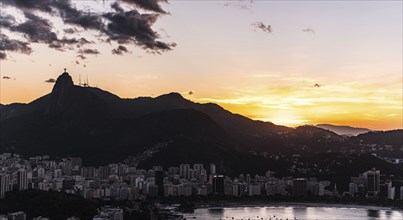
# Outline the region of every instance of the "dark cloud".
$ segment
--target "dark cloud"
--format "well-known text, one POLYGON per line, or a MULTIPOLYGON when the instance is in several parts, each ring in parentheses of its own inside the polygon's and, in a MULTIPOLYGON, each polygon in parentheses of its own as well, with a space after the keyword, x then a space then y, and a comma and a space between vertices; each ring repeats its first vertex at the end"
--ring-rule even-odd
POLYGON ((91 41, 87 40, 87 39, 82 37, 83 38, 64 38, 60 40, 59 41, 59 42, 65 45, 67 44, 68 45, 77 45, 75 46, 80 47, 87 44, 92 44, 95 42, 91 41))
POLYGON ((9 80, 11 80, 13 78, 8 76, 3 76, 2 79, 9 80))
MULTIPOLYGON (((97 55, 101 53, 96 49, 79 49, 78 52, 77 58, 81 58, 79 59, 84 60, 88 58, 84 55, 97 55)), ((76 62, 78 62, 77 60, 76 62)))
POLYGON ((3 52, 0 52, 0 60, 2 60, 6 59, 7 55, 3 52))
MULTIPOLYGON (((1 0, 2 4, 20 9, 26 18, 24 22, 18 23, 13 16, 4 14, 0 15, 0 28, 5 28, 12 32, 17 32, 22 34, 26 38, 25 42, 28 46, 30 42, 46 44, 51 48, 62 51, 68 49, 74 49, 88 43, 93 43, 86 39, 82 40, 74 38, 63 38, 59 39, 53 25, 49 20, 39 16, 37 12, 43 12, 53 16, 57 16, 61 18, 64 23, 74 27, 62 29, 64 34, 74 34, 80 31, 80 27, 85 30, 96 30, 101 34, 97 37, 99 41, 115 42, 121 44, 131 44, 136 45, 149 52, 159 53, 170 50, 177 44, 159 41, 160 35, 151 28, 161 14, 168 14, 161 8, 161 3, 167 3, 167 0, 118 0, 110 6, 115 12, 99 12, 95 13, 85 10, 77 9, 74 5, 71 0, 1 0), (118 2, 124 2, 133 9, 126 11, 120 6, 118 2), (139 8, 152 13, 139 13, 135 8, 139 8)), ((2 51, 0 55, 0 59, 5 59, 7 53, 2 51)), ((9 51, 22 52, 16 50, 9 51)))
POLYGON ((231 7, 243 10, 251 10, 254 2, 254 0, 231 0, 224 3, 224 6, 229 7, 231 7))
POLYGON ((65 28, 67 29, 63 29, 64 33, 69 34, 73 34, 79 31, 75 28, 65 28))
POLYGON ((188 95, 192 95, 196 93, 195 92, 191 90, 191 91, 188 92, 188 95))
POLYGON ((78 40, 74 38, 69 39, 67 38, 63 38, 63 39, 52 41, 48 46, 51 48, 56 49, 61 51, 65 51, 63 50, 68 49, 72 50, 75 48, 72 45, 78 44, 78 40))
POLYGON ((317 83, 313 85, 314 88, 318 88, 322 87, 322 85, 317 83))
POLYGON ((83 38, 78 39, 78 45, 83 46, 81 45, 90 44, 95 43, 92 41, 90 41, 85 38, 81 37, 83 38))
POLYGON ((11 31, 18 32, 24 35, 25 38, 30 42, 39 43, 43 43, 47 44, 51 48, 56 49, 62 51, 66 49, 73 49, 72 46, 75 45, 80 46, 91 43, 91 42, 84 38, 77 39, 75 38, 67 38, 65 37, 61 39, 58 38, 55 32, 52 31, 53 28, 51 23, 46 19, 40 17, 30 12, 24 12, 24 16, 25 16, 27 20, 20 24, 12 26, 7 24, 6 28, 10 29, 11 31))
POLYGON ((118 47, 112 50, 112 54, 119 55, 123 55, 124 53, 128 53, 130 52, 125 46, 121 45, 118 46, 118 47))
POLYGON ((82 54, 78 54, 77 57, 83 60, 87 59, 87 57, 82 54))
POLYGON ((160 5, 160 3, 166 3, 169 1, 165 0, 122 0, 120 1, 125 2, 129 4, 133 4, 141 8, 146 10, 164 14, 168 12, 164 11, 160 5))
POLYGON ((78 52, 78 53, 83 54, 97 55, 101 53, 96 49, 80 49, 78 52))
POLYGON ((56 81, 56 80, 52 78, 48 78, 50 79, 45 80, 45 83, 55 83, 56 81))
POLYGON ((86 68, 87 67, 84 63, 83 67, 86 68))
POLYGON ((119 12, 108 13, 103 16, 109 21, 107 26, 107 30, 105 30, 105 34, 107 34, 110 40, 116 41, 121 44, 135 44, 146 50, 150 52, 159 53, 170 50, 177 45, 174 43, 167 43, 156 40, 159 38, 159 34, 150 27, 155 23, 159 16, 158 14, 141 14, 135 10, 131 10, 123 13, 119 12))
POLYGON ((31 13, 35 11, 40 11, 49 13, 53 15, 58 14, 62 18, 65 23, 77 25, 82 27, 85 29, 95 29, 99 28, 103 26, 100 15, 93 15, 85 11, 81 11, 72 6, 71 0, 4 0, 3 3, 7 5, 13 6, 22 10, 26 13, 31 13))
POLYGON ((25 11, 35 11, 35 10, 47 12, 52 12, 51 4, 52 0, 2 0, 1 2, 6 5, 14 6, 15 7, 25 11))
POLYGON ((111 8, 115 10, 115 11, 120 13, 124 13, 124 9, 120 6, 118 2, 114 2, 111 6, 111 8))
POLYGON ((80 64, 79 61, 75 61, 75 63, 79 65, 80 64))
POLYGON ((68 49, 72 50, 75 48, 72 46, 80 47, 86 44, 90 44, 95 43, 84 38, 77 39, 75 38, 64 38, 56 41, 52 41, 49 45, 50 48, 52 48, 63 51, 63 50, 68 49))
POLYGON ((13 16, 5 14, 2 12, 0 15, 0 27, 9 28, 13 26, 16 22, 15 18, 13 16))
POLYGON ((53 6, 58 9, 60 15, 65 23, 79 26, 85 29, 93 29, 98 30, 103 29, 104 24, 103 23, 100 16, 97 14, 92 14, 88 12, 78 10, 72 6, 70 1, 68 0, 57 0, 53 2, 53 6))
POLYGON ((314 30, 310 28, 305 28, 307 29, 302 29, 303 32, 310 32, 315 34, 315 31, 314 30))
POLYGON ((54 41, 58 41, 58 38, 56 34, 52 30, 52 26, 47 19, 44 19, 29 12, 25 12, 24 14, 27 19, 27 21, 12 28, 13 31, 19 32, 23 34, 30 42, 41 43, 45 43, 50 44, 54 42, 54 41))
POLYGON ((252 24, 254 27, 259 29, 263 31, 268 33, 272 33, 273 31, 271 25, 267 25, 262 22, 256 22, 252 24))
POLYGON ((32 52, 32 50, 28 43, 23 42, 18 40, 11 39, 7 36, 1 33, 0 34, 0 60, 6 59, 7 56, 5 52, 8 51, 17 52, 25 54, 31 54, 32 52))

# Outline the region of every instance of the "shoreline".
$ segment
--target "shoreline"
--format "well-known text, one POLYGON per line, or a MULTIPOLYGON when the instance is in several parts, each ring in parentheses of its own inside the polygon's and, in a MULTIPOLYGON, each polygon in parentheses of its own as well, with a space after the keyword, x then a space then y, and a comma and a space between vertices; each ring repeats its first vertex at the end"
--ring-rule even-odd
POLYGON ((218 209, 225 208, 248 207, 274 207, 279 208, 284 207, 305 208, 314 207, 319 208, 317 207, 328 208, 340 208, 355 209, 380 210, 390 210, 399 211, 403 212, 403 209, 393 207, 385 206, 364 205, 356 204, 350 204, 332 203, 328 203, 302 202, 259 202, 253 201, 255 202, 224 202, 220 205, 214 204, 196 204, 194 209, 218 209))
POLYGON ((397 219, 401 219, 403 215, 403 209, 394 210, 393 208, 389 207, 372 206, 364 205, 340 204, 293 202, 283 202, 275 203, 271 202, 265 203, 233 203, 223 203, 219 206, 213 205, 205 205, 202 207, 196 207, 193 212, 184 213, 178 212, 183 216, 181 220, 188 219, 200 219, 204 220, 217 219, 244 219, 299 219, 303 220, 312 219, 397 219))

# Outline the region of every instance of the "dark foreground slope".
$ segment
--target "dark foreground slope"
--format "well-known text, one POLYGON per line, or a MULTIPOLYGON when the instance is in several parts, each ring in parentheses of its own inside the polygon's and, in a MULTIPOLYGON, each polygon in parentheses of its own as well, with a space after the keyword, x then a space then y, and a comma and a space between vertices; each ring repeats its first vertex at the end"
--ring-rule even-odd
POLYGON ((354 141, 367 144, 375 144, 390 145, 398 147, 398 146, 402 147, 403 145, 403 130, 399 129, 401 130, 380 131, 374 131, 358 135, 359 136, 353 137, 350 139, 354 141))
POLYGON ((39 216, 52 219, 66 219, 70 217, 77 217, 84 220, 86 219, 91 220, 97 213, 97 208, 99 208, 97 202, 91 200, 87 200, 78 195, 53 191, 29 190, 24 191, 14 191, 6 193, 5 199, 0 199, 0 212, 5 214, 20 211, 24 211, 27 215, 27 219, 32 219, 39 216))

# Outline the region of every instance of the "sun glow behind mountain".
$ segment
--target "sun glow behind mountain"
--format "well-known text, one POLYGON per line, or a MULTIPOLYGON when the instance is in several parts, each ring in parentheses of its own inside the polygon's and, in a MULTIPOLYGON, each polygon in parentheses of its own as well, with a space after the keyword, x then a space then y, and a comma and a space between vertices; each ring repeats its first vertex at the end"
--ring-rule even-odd
MULTIPOLYGON (((402 77, 384 76, 378 78, 377 82, 372 82, 361 76, 357 77, 352 77, 347 81, 336 81, 331 84, 322 85, 318 88, 313 85, 314 80, 310 79, 295 77, 291 77, 288 80, 278 76, 275 77, 267 76, 268 80, 260 79, 262 81, 250 83, 257 86, 243 90, 238 88, 236 98, 230 96, 226 97, 206 98, 194 99, 203 102, 215 102, 233 111, 257 120, 268 121, 278 124, 290 126, 296 126, 304 124, 314 124, 325 121, 332 124, 339 125, 352 125, 366 127, 373 129, 389 129, 402 127, 402 77), (277 86, 266 85, 272 81, 277 82, 277 86)), ((321 78, 316 81, 326 81, 321 78)))

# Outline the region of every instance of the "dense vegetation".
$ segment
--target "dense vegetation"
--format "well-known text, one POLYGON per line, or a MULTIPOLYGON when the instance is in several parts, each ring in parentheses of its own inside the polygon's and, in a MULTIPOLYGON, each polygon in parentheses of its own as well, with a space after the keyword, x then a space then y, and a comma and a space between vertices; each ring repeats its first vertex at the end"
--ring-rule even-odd
POLYGON ((95 201, 85 199, 81 196, 53 191, 28 190, 24 191, 14 191, 6 193, 5 198, 0 200, 0 213, 5 214, 20 211, 24 211, 27 215, 27 219, 31 219, 40 216, 52 219, 66 219, 73 216, 78 217, 83 220, 88 219, 92 219, 97 213, 98 203, 95 201))
POLYGON ((363 143, 367 143, 371 144, 373 143, 380 144, 384 144, 396 146, 402 146, 403 144, 403 132, 400 128, 400 130, 382 131, 375 131, 362 134, 359 135, 351 138, 353 141, 358 142, 362 141, 363 143))

